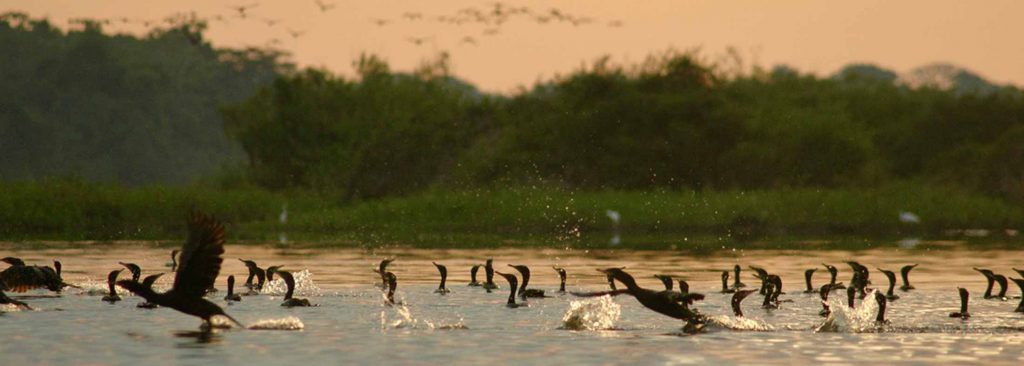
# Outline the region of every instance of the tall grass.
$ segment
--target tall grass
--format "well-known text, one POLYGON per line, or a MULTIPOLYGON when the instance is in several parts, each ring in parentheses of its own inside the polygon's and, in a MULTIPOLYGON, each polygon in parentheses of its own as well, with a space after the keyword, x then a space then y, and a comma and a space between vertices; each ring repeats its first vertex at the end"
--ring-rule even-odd
POLYGON ((229 224, 231 240, 263 242, 275 240, 280 232, 300 240, 347 243, 390 242, 442 244, 456 236, 473 241, 473 245, 501 245, 500 239, 525 239, 532 242, 553 243, 595 236, 603 237, 619 232, 636 237, 667 235, 733 235, 742 230, 754 230, 756 235, 890 235, 911 233, 928 236, 950 228, 981 228, 996 229, 1024 227, 1024 210, 1000 200, 947 188, 905 183, 869 189, 802 189, 742 191, 578 191, 546 187, 493 188, 456 191, 433 190, 409 196, 349 203, 313 192, 278 193, 255 188, 168 187, 154 186, 131 188, 69 180, 48 180, 32 182, 0 183, 0 241, 51 240, 182 239, 185 213, 193 208, 211 212, 229 224), (901 224, 897 218, 900 211, 912 212, 921 217, 921 224, 901 224), (622 221, 615 225, 606 214, 609 209, 620 213, 622 221), (278 221, 283 205, 288 206, 289 218, 284 224, 278 221))

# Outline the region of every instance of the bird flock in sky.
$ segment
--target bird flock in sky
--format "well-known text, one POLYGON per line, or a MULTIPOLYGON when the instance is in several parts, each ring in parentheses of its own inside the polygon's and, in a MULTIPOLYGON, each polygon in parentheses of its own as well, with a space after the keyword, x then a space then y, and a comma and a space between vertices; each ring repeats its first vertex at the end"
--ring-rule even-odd
MULTIPOLYGON (((434 23, 452 26, 475 28, 471 31, 445 34, 445 38, 454 34, 454 46, 470 47, 479 45, 484 39, 502 34, 504 26, 512 22, 530 22, 541 25, 563 24, 578 27, 593 25, 603 25, 609 28, 618 28, 624 26, 623 20, 603 21, 592 17, 576 15, 557 8, 535 9, 525 6, 515 6, 500 2, 491 2, 484 5, 464 7, 450 14, 429 14, 418 11, 404 11, 390 18, 370 17, 366 19, 377 27, 434 23)), ((227 6, 223 13, 204 16, 192 14, 176 14, 160 19, 152 19, 121 17, 103 18, 69 18, 70 25, 94 24, 111 27, 142 27, 148 29, 159 27, 175 27, 197 21, 212 25, 226 25, 239 22, 257 22, 266 27, 280 30, 280 36, 269 38, 262 47, 280 47, 286 40, 297 41, 307 35, 307 30, 278 18, 274 18, 261 14, 260 3, 253 3, 227 6)), ((426 35, 407 35, 404 40, 409 44, 416 47, 428 45, 439 46, 439 35, 430 34, 426 35)), ((310 4, 297 6, 310 6, 324 16, 343 11, 337 3, 320 0, 314 0, 310 4)))

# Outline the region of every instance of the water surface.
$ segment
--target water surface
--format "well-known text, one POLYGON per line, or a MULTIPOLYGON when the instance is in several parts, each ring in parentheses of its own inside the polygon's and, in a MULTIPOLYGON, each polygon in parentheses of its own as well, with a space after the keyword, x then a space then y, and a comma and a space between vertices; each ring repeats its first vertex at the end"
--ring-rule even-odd
MULTIPOLYGON (((228 245, 218 286, 223 291, 229 273, 243 282, 247 270, 236 258, 255 259, 261 266, 282 265, 299 275, 299 295, 321 306, 312 308, 281 308, 281 281, 271 284, 265 293, 224 308, 246 325, 271 323, 270 328, 302 328, 298 330, 220 330, 211 335, 198 335, 200 320, 167 309, 145 310, 134 308, 140 300, 132 295, 113 305, 101 302, 106 272, 119 268, 118 261, 132 261, 142 266, 144 275, 168 270, 169 249, 146 243, 122 243, 115 245, 69 245, 36 249, 24 245, 0 244, 0 256, 19 256, 31 264, 46 264, 57 258, 64 264, 64 280, 83 286, 83 290, 69 289, 57 298, 41 290, 25 300, 38 310, 0 313, 0 360, 2 364, 283 364, 287 363, 492 364, 704 364, 708 363, 757 364, 812 363, 816 364, 893 363, 1018 363, 1024 359, 1024 314, 1014 313, 1017 301, 981 300, 986 281, 970 267, 983 267, 1017 278, 1011 267, 1024 268, 1024 261, 1016 251, 935 244, 923 249, 901 249, 895 245, 860 251, 822 250, 725 250, 698 255, 677 251, 595 251, 564 249, 466 250, 294 248, 228 245), (583 299, 556 293, 558 279, 552 264, 568 270, 570 291, 606 290, 605 278, 594 269, 622 265, 646 287, 661 288, 654 273, 674 274, 689 281, 692 291, 705 293, 707 298, 693 307, 727 324, 741 324, 730 315, 728 294, 720 294, 720 271, 738 263, 744 266, 743 282, 756 284, 746 265, 758 265, 783 277, 786 293, 781 310, 760 309, 761 296, 751 295, 743 305, 749 323, 762 324, 767 331, 735 330, 713 325, 700 335, 682 334, 682 322, 648 311, 631 298, 583 299), (837 333, 821 333, 813 331, 822 321, 817 295, 803 294, 803 269, 818 267, 816 286, 828 277, 820 263, 830 263, 840 268, 840 280, 849 281, 850 270, 842 261, 856 259, 871 268, 874 286, 885 288, 886 280, 876 267, 897 271, 903 264, 920 263, 910 277, 918 290, 898 293, 902 298, 889 304, 890 325, 878 328, 863 320, 874 318, 874 303, 867 302, 839 319, 843 326, 837 333), (494 257, 496 269, 514 271, 507 264, 527 264, 532 270, 531 287, 546 289, 552 298, 530 300, 528 308, 506 309, 507 284, 498 277, 501 288, 490 294, 477 287, 467 287, 470 266, 494 257), (385 257, 398 258, 389 269, 399 277, 398 297, 406 306, 387 306, 377 285, 379 278, 372 270, 385 257), (602 319, 605 329, 564 330, 564 319, 575 301, 583 315, 602 319), (950 319, 946 314, 959 308, 956 286, 966 286, 972 293, 971 320, 950 319), (433 294, 439 278, 431 260, 448 265, 450 295, 433 294)), ((170 287, 171 275, 158 281, 157 288, 170 287)), ((1020 290, 1011 283, 1010 296, 1020 296, 1020 290)), ((210 296, 224 306, 223 293, 210 296)))

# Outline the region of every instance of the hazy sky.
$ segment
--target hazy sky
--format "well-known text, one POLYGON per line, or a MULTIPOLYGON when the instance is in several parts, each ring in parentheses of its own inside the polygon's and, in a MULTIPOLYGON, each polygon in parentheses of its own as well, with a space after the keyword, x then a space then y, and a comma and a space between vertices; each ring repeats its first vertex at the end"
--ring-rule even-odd
MULTIPOLYGON (((492 1, 428 0, 318 0, 332 9, 322 11, 316 0, 193 0, 162 1, 140 0, 0 0, 0 11, 21 10, 35 17, 46 16, 62 27, 70 17, 121 17, 159 19, 174 13, 193 11, 202 17, 224 16, 226 21, 211 21, 208 36, 216 46, 264 45, 276 38, 299 65, 321 66, 340 73, 351 73, 351 61, 365 52, 383 56, 395 69, 406 70, 442 51, 450 51, 454 73, 487 91, 504 91, 574 69, 605 54, 620 62, 638 62, 650 53, 671 48, 684 50, 699 47, 709 59, 715 59, 731 45, 748 61, 767 66, 784 63, 803 71, 828 74, 851 62, 868 62, 900 72, 933 62, 949 62, 967 68, 994 82, 1024 85, 1024 1, 889 0, 821 1, 751 0, 747 1, 605 0, 505 1, 509 7, 529 7, 534 14, 550 15, 551 7, 574 16, 593 18, 592 23, 576 26, 563 22, 538 23, 533 17, 513 16, 500 26, 471 23, 456 25, 435 21, 436 16, 454 16, 465 6, 491 11, 492 1), (254 4, 244 20, 230 6, 254 4), (423 13, 423 19, 407 19, 403 13, 423 13), (376 24, 377 19, 389 21, 383 25, 376 24), (297 39, 288 32, 302 33, 297 39), (419 46, 412 38, 423 38, 419 46)), ((116 24, 113 29, 142 30, 142 25, 124 27, 116 24)))

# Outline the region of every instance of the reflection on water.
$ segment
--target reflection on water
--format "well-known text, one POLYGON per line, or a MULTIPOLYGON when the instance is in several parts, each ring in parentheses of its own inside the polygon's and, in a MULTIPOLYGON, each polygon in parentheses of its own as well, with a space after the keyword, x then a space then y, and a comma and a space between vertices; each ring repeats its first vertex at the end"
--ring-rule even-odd
MULTIPOLYGON (((898 362, 931 363, 1018 362, 1024 359, 1024 314, 1012 312, 1020 299, 1005 301, 981 299, 986 280, 970 268, 984 267, 1016 278, 1011 268, 1024 266, 1016 251, 920 242, 909 249, 894 242, 868 250, 721 250, 696 257, 687 252, 564 249, 464 250, 280 248, 228 245, 226 257, 252 258, 262 265, 284 265, 297 279, 297 293, 321 306, 289 309, 279 306, 284 288, 277 277, 260 296, 249 296, 225 310, 250 328, 198 331, 201 320, 166 309, 144 310, 134 308, 139 299, 125 293, 126 301, 108 305, 99 300, 105 292, 105 273, 118 268, 118 261, 130 260, 142 266, 144 275, 165 271, 169 251, 143 243, 115 246, 87 245, 29 250, 23 245, 0 246, 0 256, 18 256, 30 263, 46 263, 59 258, 64 264, 64 280, 83 286, 57 295, 35 291, 22 298, 38 310, 20 311, 0 304, 0 353, 3 364, 172 364, 176 363, 277 364, 304 362, 322 363, 463 364, 517 363, 536 364, 714 363, 743 364, 898 362), (569 291, 594 291, 608 288, 604 276, 594 269, 622 265, 646 288, 662 288, 654 274, 668 274, 689 281, 692 291, 706 293, 706 299, 692 306, 712 319, 704 334, 681 337, 681 322, 650 312, 628 296, 585 299, 564 295, 528 301, 530 307, 506 310, 507 289, 491 293, 467 285, 470 266, 492 257, 497 268, 512 263, 532 266, 531 286, 555 293, 559 280, 552 264, 567 269, 569 291), (875 268, 896 270, 905 264, 920 263, 910 276, 917 289, 888 304, 886 326, 875 325, 876 303, 871 296, 849 309, 838 292, 830 297, 831 320, 818 315, 822 305, 817 294, 802 294, 803 271, 827 263, 840 267, 839 281, 849 281, 850 269, 843 262, 854 258, 872 269, 873 286, 884 290, 888 282, 875 268), (720 273, 736 264, 761 266, 783 278, 789 290, 780 309, 760 309, 760 295, 751 295, 743 305, 745 318, 733 317, 729 302, 732 294, 720 294, 720 273), (404 305, 388 306, 377 284, 381 278, 372 270, 383 257, 397 258, 388 268, 399 277, 397 297, 404 305), (950 319, 948 313, 959 309, 958 285, 971 289, 971 320, 950 319), (439 279, 433 260, 449 268, 448 286, 453 293, 443 296, 433 293, 439 279), (830 320, 832 333, 814 332, 830 320)), ((247 271, 239 261, 227 260, 218 281, 222 289, 227 275, 244 278, 247 271)), ((166 291, 174 276, 163 276, 155 287, 166 291)), ((812 280, 817 287, 828 279, 820 270, 812 280)), ((755 280, 745 268, 742 277, 753 287, 755 280)), ((1011 298, 1020 295, 1016 286, 1009 291, 1011 298)), ((224 306, 221 294, 210 299, 224 306)))

